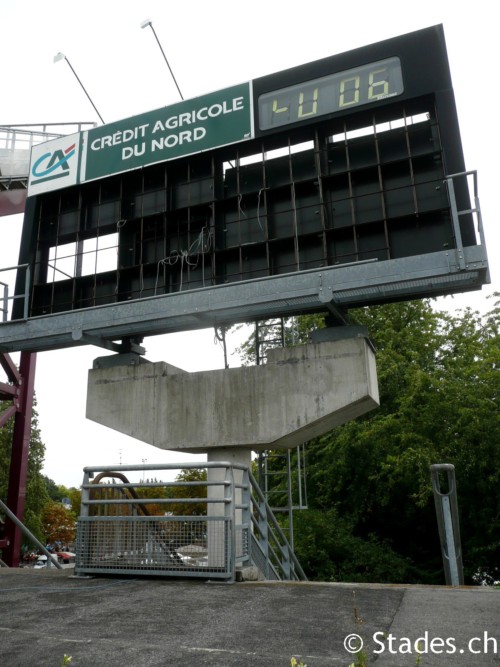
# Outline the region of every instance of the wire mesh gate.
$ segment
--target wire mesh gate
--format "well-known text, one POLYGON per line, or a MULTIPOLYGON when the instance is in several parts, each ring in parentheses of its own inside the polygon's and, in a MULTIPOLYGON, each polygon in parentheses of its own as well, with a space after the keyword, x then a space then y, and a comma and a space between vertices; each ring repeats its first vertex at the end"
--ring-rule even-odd
POLYGON ((230 577, 232 560, 230 532, 232 528, 228 519, 213 517, 194 517, 186 520, 182 517, 147 517, 143 516, 103 517, 83 517, 79 519, 77 553, 77 572, 89 573, 152 574, 170 575, 230 577))
POLYGON ((122 466, 118 472, 110 467, 86 468, 84 472, 81 512, 78 523, 75 573, 80 574, 121 574, 217 578, 235 580, 237 567, 255 565, 265 579, 302 579, 306 578, 263 494, 248 468, 223 462, 210 462, 201 464, 122 466), (171 481, 144 480, 145 473, 166 472, 169 476, 178 469, 183 471, 171 481), (141 473, 142 477, 136 481, 129 481, 125 474, 141 473))
POLYGON ((186 479, 175 479, 171 481, 145 480, 145 472, 154 473, 165 468, 168 476, 177 466, 154 466, 147 468, 143 466, 122 466, 119 472, 108 469, 86 469, 82 491, 82 505, 78 525, 76 573, 100 573, 176 575, 229 578, 234 570, 234 523, 232 519, 234 490, 233 471, 227 467, 221 481, 213 482, 206 480, 207 474, 191 465, 191 475, 186 479), (141 480, 129 481, 124 472, 141 473, 141 480), (206 490, 212 487, 209 495, 206 490))

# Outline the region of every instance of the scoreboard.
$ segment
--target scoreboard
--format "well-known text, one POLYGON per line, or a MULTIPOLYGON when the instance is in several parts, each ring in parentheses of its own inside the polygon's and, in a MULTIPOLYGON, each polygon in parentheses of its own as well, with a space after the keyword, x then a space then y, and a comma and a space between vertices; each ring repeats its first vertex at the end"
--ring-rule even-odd
POLYGON ((104 340, 156 334, 307 312, 344 311, 356 306, 480 289, 489 279, 477 194, 477 178, 474 172, 472 199, 464 160, 443 28, 439 25, 303 65, 34 147, 19 263, 30 268, 18 274, 13 322, 0 329, 0 350, 45 349, 81 344, 93 336, 104 340))

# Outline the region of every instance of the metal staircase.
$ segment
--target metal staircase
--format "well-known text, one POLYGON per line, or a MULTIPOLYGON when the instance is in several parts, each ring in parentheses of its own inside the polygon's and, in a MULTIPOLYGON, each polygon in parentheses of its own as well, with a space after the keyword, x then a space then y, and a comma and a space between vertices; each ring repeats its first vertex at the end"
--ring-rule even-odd
MULTIPOLYGON (((293 511, 307 508, 306 453, 305 444, 297 447, 295 451, 269 450, 258 452, 258 481, 265 498, 274 513, 286 513, 288 517, 287 527, 288 539, 293 549, 294 545, 293 524, 293 511)), ((286 347, 287 341, 285 319, 283 317, 256 322, 254 335, 255 343, 255 354, 257 366, 266 362, 268 350, 278 347, 286 347)))

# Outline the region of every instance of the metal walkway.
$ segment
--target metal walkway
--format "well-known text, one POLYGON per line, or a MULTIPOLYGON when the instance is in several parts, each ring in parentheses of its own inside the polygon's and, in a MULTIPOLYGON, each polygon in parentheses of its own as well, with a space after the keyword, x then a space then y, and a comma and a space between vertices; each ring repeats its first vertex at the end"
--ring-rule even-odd
POLYGON ((4 216, 23 212, 25 205, 29 172, 31 148, 46 141, 94 127, 96 123, 88 122, 71 122, 67 123, 56 123, 13 125, 0 125, 0 216, 4 216))

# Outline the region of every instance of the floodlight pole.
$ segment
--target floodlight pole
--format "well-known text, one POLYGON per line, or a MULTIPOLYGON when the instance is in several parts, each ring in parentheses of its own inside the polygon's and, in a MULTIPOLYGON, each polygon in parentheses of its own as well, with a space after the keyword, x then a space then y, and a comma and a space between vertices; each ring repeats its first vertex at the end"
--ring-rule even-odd
POLYGON ((78 82, 88 98, 97 114, 103 125, 105 123, 103 119, 96 107, 89 94, 83 85, 80 79, 76 73, 69 60, 65 55, 60 52, 54 57, 54 63, 59 61, 63 59, 66 61, 78 82))
POLYGON ((170 72, 170 73, 179 93, 181 100, 184 100, 182 93, 168 61, 160 42, 152 24, 152 20, 147 20, 141 23, 141 28, 150 27, 155 37, 164 59, 170 72))

